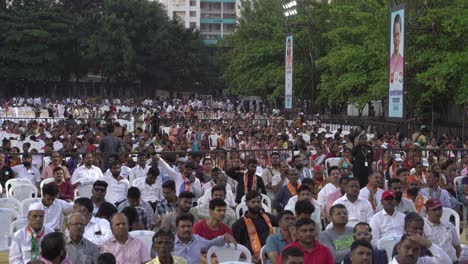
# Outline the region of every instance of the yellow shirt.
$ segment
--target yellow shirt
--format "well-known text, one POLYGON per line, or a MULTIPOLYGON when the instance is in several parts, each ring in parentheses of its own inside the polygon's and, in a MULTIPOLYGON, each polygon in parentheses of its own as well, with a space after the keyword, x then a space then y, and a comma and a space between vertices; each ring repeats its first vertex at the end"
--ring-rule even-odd
MULTIPOLYGON (((183 258, 181 257, 173 256, 173 263, 176 264, 187 264, 187 261, 183 258)), ((150 260, 152 261, 145 263, 148 264, 161 264, 158 257, 154 258, 156 259, 150 260)))

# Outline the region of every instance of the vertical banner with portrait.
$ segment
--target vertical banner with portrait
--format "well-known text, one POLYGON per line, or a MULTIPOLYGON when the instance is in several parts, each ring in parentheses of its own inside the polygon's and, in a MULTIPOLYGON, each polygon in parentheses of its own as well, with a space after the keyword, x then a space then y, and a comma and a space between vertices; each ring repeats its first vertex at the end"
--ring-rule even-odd
POLYGON ((292 109, 292 105, 293 83, 293 35, 288 35, 286 38, 285 59, 285 109, 292 109))
POLYGON ((404 102, 405 80, 405 64, 404 60, 405 50, 405 6, 401 5, 391 9, 390 16, 390 54, 389 58, 388 103, 388 118, 393 119, 404 119, 404 102))

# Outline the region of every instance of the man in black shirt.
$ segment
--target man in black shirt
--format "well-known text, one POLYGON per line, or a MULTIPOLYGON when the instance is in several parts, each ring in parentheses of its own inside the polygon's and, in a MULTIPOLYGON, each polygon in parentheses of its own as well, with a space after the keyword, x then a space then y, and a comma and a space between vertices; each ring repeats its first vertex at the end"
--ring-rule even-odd
POLYGON ((249 159, 246 164, 247 172, 243 173, 239 172, 240 168, 233 168, 226 170, 226 174, 238 182, 236 192, 236 200, 235 198, 236 203, 240 203, 242 198, 247 192, 252 191, 257 191, 263 193, 261 194, 266 194, 266 191, 264 183, 261 177, 256 174, 257 164, 258 164, 256 159, 249 159))
POLYGON ((14 174, 10 167, 8 167, 5 163, 5 155, 4 153, 0 153, 0 183, 2 187, 3 191, 5 191, 5 184, 7 180, 14 178, 14 174))

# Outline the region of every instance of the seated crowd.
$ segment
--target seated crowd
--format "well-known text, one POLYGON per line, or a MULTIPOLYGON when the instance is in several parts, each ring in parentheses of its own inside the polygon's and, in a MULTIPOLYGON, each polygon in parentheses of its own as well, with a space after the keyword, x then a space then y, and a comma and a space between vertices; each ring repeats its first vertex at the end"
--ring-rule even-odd
MULTIPOLYGON (((25 151, 20 157, 13 155, 3 147, 0 156, 0 182, 4 190, 7 180, 25 178, 41 190, 42 198, 27 207, 27 225, 13 234, 9 255, 10 263, 190 263, 212 263, 217 257, 207 254, 211 247, 232 244, 233 249, 241 245, 248 250, 252 263, 362 263, 458 263, 461 253, 460 232, 453 223, 442 216, 447 209, 458 213, 467 205, 468 178, 463 178, 460 190, 452 184, 454 178, 468 169, 468 154, 461 153, 458 160, 450 158, 442 162, 442 154, 424 156, 420 148, 408 148, 406 152, 385 150, 375 137, 370 145, 366 134, 356 131, 355 138, 343 142, 333 137, 325 140, 326 145, 320 143, 323 138, 311 131, 307 134, 310 139, 307 144, 298 132, 292 142, 277 136, 275 147, 266 147, 268 136, 252 137, 252 151, 259 143, 266 152, 231 152, 221 161, 191 151, 186 155, 173 153, 171 144, 158 155, 154 144, 142 141, 134 163, 127 162, 113 147, 122 144, 114 142, 113 127, 109 127, 108 134, 101 139, 97 153, 91 150, 81 154, 56 151, 51 151, 50 162, 38 167, 32 165, 33 154, 25 151), (154 231, 151 245, 138 238, 138 230, 154 231), (392 253, 383 243, 392 239, 395 243, 392 253), (289 145, 298 149, 296 154, 283 149, 289 145), (339 159, 336 166, 326 162, 332 158, 339 159), (103 158, 96 163, 96 155, 103 158), (40 183, 51 178, 50 183, 40 183), (87 187, 91 192, 85 196, 87 187)), ((177 144, 166 138, 158 143, 177 144)), ((423 137, 427 131, 421 130, 423 137)))

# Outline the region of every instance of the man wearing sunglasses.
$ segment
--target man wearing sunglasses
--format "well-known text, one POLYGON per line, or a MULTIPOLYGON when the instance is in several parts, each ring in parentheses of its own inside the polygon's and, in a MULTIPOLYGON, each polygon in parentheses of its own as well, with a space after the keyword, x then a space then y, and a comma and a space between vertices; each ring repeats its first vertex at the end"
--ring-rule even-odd
MULTIPOLYGON (((369 224, 364 222, 360 222, 355 225, 353 230, 354 234, 353 237, 355 241, 358 240, 364 240, 370 243, 372 239, 372 234, 371 232, 372 230, 369 224)), ((383 263, 388 263, 388 258, 386 252, 383 250, 378 250, 378 249, 374 247, 373 249, 372 258, 372 263, 376 264, 383 263)), ((346 264, 351 264, 350 254, 348 254, 344 259, 343 263, 346 264)))
POLYGON ((105 202, 106 202, 105 197, 107 190, 107 188, 108 184, 104 181, 98 180, 94 182, 92 192, 91 200, 93 203, 94 208, 93 213, 92 215, 95 216, 101 205, 105 202))

